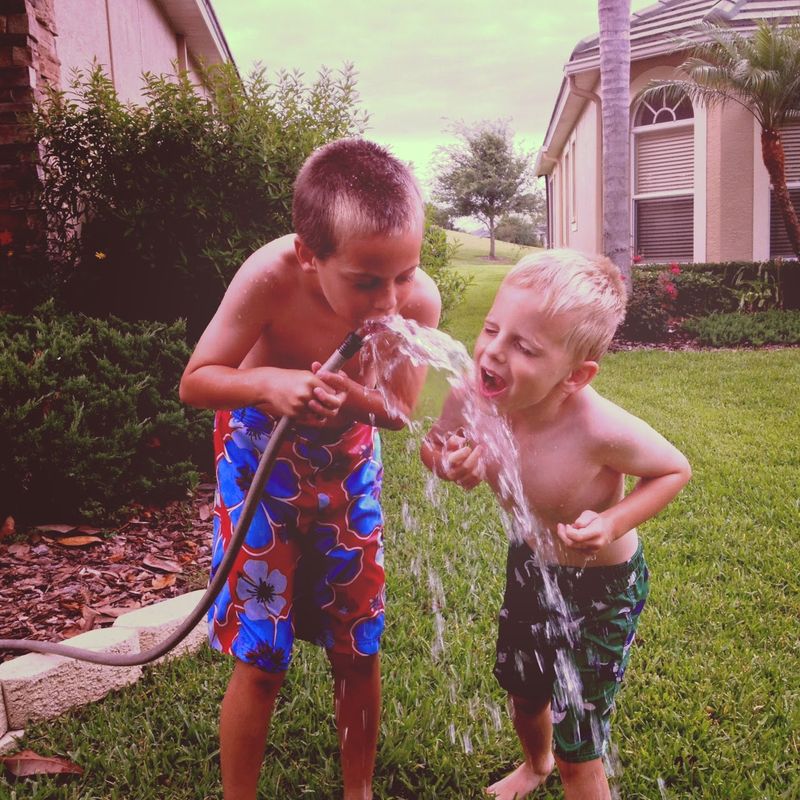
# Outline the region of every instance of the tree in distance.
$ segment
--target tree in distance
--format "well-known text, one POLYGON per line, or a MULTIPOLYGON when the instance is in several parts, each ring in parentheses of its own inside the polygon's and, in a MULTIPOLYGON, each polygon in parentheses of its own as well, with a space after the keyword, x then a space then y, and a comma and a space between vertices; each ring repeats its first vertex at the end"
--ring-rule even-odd
POLYGON ((504 120, 490 122, 485 121, 472 126, 457 122, 452 128, 459 141, 454 144, 437 148, 433 166, 433 194, 435 202, 446 207, 454 217, 470 216, 476 218, 488 228, 490 241, 489 258, 495 260, 495 240, 497 224, 503 216, 517 212, 532 212, 538 204, 532 184, 533 153, 516 148, 513 141, 513 133, 504 120))

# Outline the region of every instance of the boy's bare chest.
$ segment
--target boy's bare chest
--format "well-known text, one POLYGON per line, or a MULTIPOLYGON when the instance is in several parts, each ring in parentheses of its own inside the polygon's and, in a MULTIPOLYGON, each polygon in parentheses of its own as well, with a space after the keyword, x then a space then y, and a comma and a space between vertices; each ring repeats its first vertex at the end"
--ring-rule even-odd
MULTIPOLYGON (((315 361, 324 364, 351 331, 336 318, 307 309, 307 313, 302 313, 300 309, 286 307, 264 330, 247 358, 248 365, 266 365, 289 369, 309 370, 315 361)), ((357 354, 344 365, 343 370, 354 379, 364 383, 371 373, 362 363, 362 358, 357 354)))
MULTIPOLYGON (((519 442, 519 456, 520 476, 527 504, 543 522, 553 527, 559 522, 571 522, 586 509, 601 511, 617 500, 622 484, 622 476, 599 463, 590 446, 579 429, 571 435, 547 435, 523 437, 519 442)), ((497 464, 490 477, 497 481, 497 464)))

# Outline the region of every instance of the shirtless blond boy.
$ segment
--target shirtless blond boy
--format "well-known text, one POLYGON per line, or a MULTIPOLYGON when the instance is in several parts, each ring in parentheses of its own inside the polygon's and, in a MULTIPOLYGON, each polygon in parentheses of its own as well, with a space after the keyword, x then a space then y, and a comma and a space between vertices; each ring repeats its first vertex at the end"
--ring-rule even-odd
MULTIPOLYGON (((536 529, 509 546, 504 602, 500 612, 495 676, 508 693, 525 760, 513 772, 487 789, 488 795, 507 800, 526 797, 558 766, 567 800, 594 800, 611 796, 601 759, 608 746, 610 717, 628 659, 638 620, 648 592, 649 577, 636 527, 662 510, 689 480, 692 471, 685 457, 651 427, 598 394, 590 385, 598 370, 598 364, 625 312, 626 295, 618 270, 608 259, 552 250, 525 257, 504 279, 474 347, 478 403, 506 416, 518 448, 524 499, 539 521, 536 529), (576 704, 564 682, 570 673, 559 660, 565 656, 575 665, 582 689, 576 704), (564 595, 562 608, 547 599, 547 583, 564 595), (625 496, 624 476, 638 476, 635 488, 625 496)), ((439 476, 470 489, 485 479, 501 498, 497 463, 473 429, 464 439, 466 398, 463 393, 452 393, 422 448, 423 462, 439 476)))
POLYGON ((379 645, 384 623, 383 520, 380 501, 382 471, 377 427, 398 428, 415 401, 425 375, 410 367, 398 374, 392 393, 399 403, 390 414, 373 384, 373 372, 355 357, 337 374, 320 372, 320 366, 345 338, 367 320, 395 313, 433 327, 438 323, 440 300, 435 283, 419 269, 424 213, 418 185, 406 167, 378 145, 357 139, 337 141, 312 153, 296 179, 293 201, 293 232, 258 249, 238 271, 190 359, 181 381, 180 398, 193 405, 217 409, 214 434, 218 490, 215 503, 212 575, 222 559, 259 458, 280 416, 294 418, 230 578, 208 615, 211 646, 236 657, 220 716, 220 757, 225 800, 254 800, 272 709, 288 668, 295 635, 325 646, 333 676, 345 800, 371 799, 380 705, 379 645))

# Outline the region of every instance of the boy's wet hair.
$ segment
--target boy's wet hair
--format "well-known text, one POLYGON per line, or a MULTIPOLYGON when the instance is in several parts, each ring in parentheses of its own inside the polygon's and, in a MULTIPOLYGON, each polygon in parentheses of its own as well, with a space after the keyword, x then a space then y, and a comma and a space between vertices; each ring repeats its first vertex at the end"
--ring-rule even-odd
POLYGON ((505 277, 504 282, 513 286, 533 289, 542 297, 549 314, 569 314, 573 322, 567 342, 568 347, 577 360, 599 360, 608 348, 617 328, 625 316, 627 293, 619 269, 605 256, 588 256, 572 250, 562 249, 533 253, 524 257, 505 277))
POLYGON ((423 223, 424 211, 420 189, 409 168, 378 144, 362 139, 342 139, 323 146, 312 153, 302 167, 295 181, 292 213, 294 231, 318 258, 324 259, 334 254, 346 238, 402 234, 423 223))

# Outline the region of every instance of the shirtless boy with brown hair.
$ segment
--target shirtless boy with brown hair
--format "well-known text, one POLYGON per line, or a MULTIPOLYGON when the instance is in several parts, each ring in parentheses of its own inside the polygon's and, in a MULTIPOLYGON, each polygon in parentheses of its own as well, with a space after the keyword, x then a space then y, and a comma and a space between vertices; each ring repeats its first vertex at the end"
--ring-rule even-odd
MULTIPOLYGON (((598 364, 624 315, 626 296, 618 269, 607 259, 566 251, 547 251, 526 256, 504 279, 475 345, 476 391, 481 404, 507 418, 519 453, 524 501, 535 514, 540 530, 524 532, 524 540, 509 545, 504 602, 500 612, 495 676, 508 693, 525 760, 516 770, 487 789, 488 795, 505 800, 522 799, 544 781, 557 763, 567 800, 604 800, 610 796, 602 760, 608 746, 611 714, 627 663, 638 620, 648 592, 649 576, 636 526, 660 512, 678 493, 692 475, 686 458, 651 427, 598 394, 590 385, 599 368, 598 364), (564 678, 580 676, 580 698, 571 697, 564 678), (554 605, 548 595, 554 586, 563 597, 564 606, 554 605), (635 488, 625 496, 625 475, 638 476, 635 488), (573 669, 564 671, 563 658, 570 659, 573 669)), ((498 462, 480 442, 480 431, 469 431, 473 444, 464 439, 466 394, 454 390, 422 447, 422 459, 440 477, 470 489, 485 479, 502 499, 498 462)))
MULTIPOLYGON (((333 674, 345 800, 371 799, 380 705, 379 645, 384 623, 383 523, 380 501, 382 471, 377 427, 402 428, 402 419, 386 409, 371 371, 354 358, 337 374, 320 372, 320 366, 346 336, 369 319, 396 313, 430 327, 438 323, 441 302, 434 282, 419 269, 424 213, 419 187, 407 167, 375 143, 355 139, 336 141, 312 153, 296 179, 293 201, 293 233, 269 243, 250 256, 238 271, 190 359, 180 385, 181 398, 192 405, 217 409, 214 436, 218 490, 215 504, 212 574, 220 563, 260 457, 278 419, 286 414, 294 419, 230 578, 208 615, 211 645, 237 659, 222 705, 220 727, 222 781, 225 800, 254 800, 272 710, 288 667, 295 634, 325 646, 333 674)), ((412 408, 424 379, 423 370, 411 367, 398 371, 393 389, 401 415, 412 408)))

